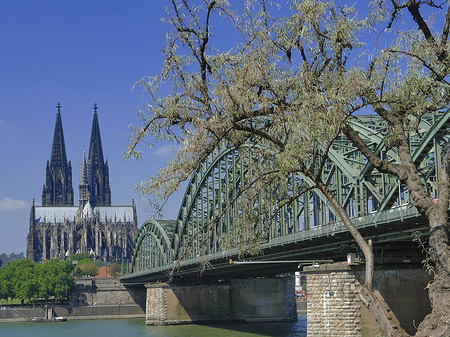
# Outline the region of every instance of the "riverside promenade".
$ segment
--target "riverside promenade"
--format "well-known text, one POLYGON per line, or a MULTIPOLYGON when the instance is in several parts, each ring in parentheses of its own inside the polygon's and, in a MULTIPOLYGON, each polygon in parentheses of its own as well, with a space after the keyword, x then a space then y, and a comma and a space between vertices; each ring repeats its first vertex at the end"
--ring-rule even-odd
MULTIPOLYGON (((64 305, 48 305, 52 310, 53 317, 66 317, 70 320, 103 319, 126 318, 141 318, 145 317, 145 293, 139 293, 139 289, 127 289, 115 278, 76 278, 77 288, 72 295, 68 304, 64 305)), ((9 305, 6 304, 0 307, 0 322, 13 322, 28 321, 32 318, 37 317, 46 317, 46 305, 40 305, 33 306, 29 305, 25 306, 9 305)))

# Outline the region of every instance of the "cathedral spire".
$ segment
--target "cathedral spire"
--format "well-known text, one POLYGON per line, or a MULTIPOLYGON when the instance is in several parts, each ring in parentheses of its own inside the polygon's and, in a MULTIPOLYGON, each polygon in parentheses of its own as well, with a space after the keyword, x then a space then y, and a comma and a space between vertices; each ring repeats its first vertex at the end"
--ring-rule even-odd
POLYGON ((98 107, 96 103, 94 105, 94 114, 92 126, 90 143, 88 160, 87 162, 89 174, 89 201, 93 207, 100 206, 107 206, 111 205, 111 194, 109 182, 109 172, 108 165, 104 161, 99 124, 97 111, 98 107))
POLYGON ((61 165, 63 167, 68 167, 67 160, 66 151, 62 124, 61 115, 60 111, 61 107, 60 103, 58 101, 57 108, 57 114, 54 132, 53 143, 51 157, 51 166, 57 166, 61 165))
POLYGON ((86 160, 85 151, 85 149, 83 149, 83 157, 80 172, 80 184, 88 184, 88 168, 86 160))
POLYGON ((92 126, 89 153, 89 160, 96 165, 103 164, 104 162, 103 157, 103 153, 101 139, 99 126, 97 110, 97 105, 95 102, 94 107, 94 114, 92 126))
POLYGON ((53 139, 52 149, 50 162, 47 162, 46 173, 46 179, 42 195, 42 206, 69 206, 73 205, 73 195, 72 178, 71 163, 67 161, 66 149, 65 145, 61 114, 61 105, 58 101, 57 108, 57 113, 53 139))
POLYGON ((81 210, 89 200, 89 174, 87 162, 86 160, 85 149, 83 149, 83 157, 80 169, 80 173, 79 194, 79 206, 81 210))

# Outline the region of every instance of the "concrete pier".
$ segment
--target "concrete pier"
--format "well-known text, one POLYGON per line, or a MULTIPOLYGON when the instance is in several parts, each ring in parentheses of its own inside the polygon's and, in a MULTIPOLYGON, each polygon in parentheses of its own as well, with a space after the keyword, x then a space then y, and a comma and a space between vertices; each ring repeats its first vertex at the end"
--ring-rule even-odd
POLYGON ((232 279, 222 282, 201 284, 197 285, 153 284, 147 285, 146 320, 146 324, 153 325, 180 324, 188 324, 196 322, 229 322, 284 321, 297 320, 294 284, 294 277, 277 278, 232 279))

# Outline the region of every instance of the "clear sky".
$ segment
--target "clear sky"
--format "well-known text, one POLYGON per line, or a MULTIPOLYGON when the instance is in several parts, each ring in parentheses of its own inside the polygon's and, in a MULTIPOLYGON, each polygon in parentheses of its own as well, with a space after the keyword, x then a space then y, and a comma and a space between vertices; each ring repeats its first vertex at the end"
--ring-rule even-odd
MULTIPOLYGON (((151 149, 144 149, 144 160, 123 160, 122 156, 127 147, 128 124, 138 123, 137 107, 146 105, 139 88, 133 95, 131 91, 133 83, 144 76, 158 74, 162 64, 161 48, 164 44, 167 26, 159 21, 164 14, 165 1, 136 0, 130 1, 106 0, 41 0, 0 1, 0 247, 0 253, 25 252, 31 204, 34 197, 37 205, 41 205, 46 163, 50 158, 58 101, 60 101, 67 155, 72 162, 73 186, 75 193, 74 204, 78 204, 78 176, 84 146, 88 152, 93 114, 93 104, 97 103, 104 155, 109 162, 112 203, 116 205, 130 205, 133 197, 137 201, 139 226, 152 214, 144 198, 133 190, 133 186, 149 176, 166 164, 171 155, 170 145, 158 143, 151 149)), ((176 219, 183 191, 166 207, 165 218, 176 219)))
MULTIPOLYGON (((165 45, 165 34, 168 28, 160 19, 165 15, 166 0, 135 0, 131 1, 109 0, 5 0, 0 3, 0 253, 25 252, 31 204, 35 198, 37 205, 41 205, 46 163, 50 158, 58 101, 63 105, 61 109, 67 155, 72 162, 73 186, 75 194, 74 201, 78 204, 78 176, 84 146, 88 152, 93 114, 93 104, 97 103, 104 155, 109 162, 112 203, 116 205, 129 205, 134 197, 137 204, 139 227, 153 212, 146 204, 146 199, 134 191, 133 187, 165 165, 173 154, 171 145, 166 143, 155 143, 151 149, 144 149, 143 160, 122 160, 128 144, 129 125, 139 123, 136 108, 145 106, 146 98, 142 98, 140 87, 134 94, 130 93, 134 83, 143 77, 159 74, 162 64, 161 48, 165 45)), ((219 23, 214 32, 214 44, 219 43, 222 50, 233 46, 237 38, 219 23)), ((184 191, 180 191, 165 207, 164 219, 176 219, 184 191)), ((367 1, 353 1, 362 13, 367 11, 367 1)), ((242 1, 238 0, 231 3, 242 5, 242 1)), ((371 45, 367 49, 384 47, 371 45)), ((437 19, 438 25, 444 21, 437 19)))

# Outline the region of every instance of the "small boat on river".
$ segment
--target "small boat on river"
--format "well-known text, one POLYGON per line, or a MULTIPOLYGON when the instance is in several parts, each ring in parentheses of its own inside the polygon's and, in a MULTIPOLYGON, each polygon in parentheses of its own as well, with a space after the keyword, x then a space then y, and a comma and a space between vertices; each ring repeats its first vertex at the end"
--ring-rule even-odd
POLYGON ((67 318, 65 317, 56 317, 49 319, 44 318, 46 317, 33 317, 28 321, 33 322, 63 322, 67 321, 67 318))

